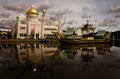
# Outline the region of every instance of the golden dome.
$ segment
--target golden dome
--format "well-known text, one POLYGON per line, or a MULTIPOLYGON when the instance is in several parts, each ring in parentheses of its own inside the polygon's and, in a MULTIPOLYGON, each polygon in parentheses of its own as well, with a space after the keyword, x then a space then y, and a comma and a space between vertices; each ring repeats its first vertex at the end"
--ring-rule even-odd
POLYGON ((32 6, 31 8, 27 10, 26 14, 34 14, 38 15, 38 11, 32 6))

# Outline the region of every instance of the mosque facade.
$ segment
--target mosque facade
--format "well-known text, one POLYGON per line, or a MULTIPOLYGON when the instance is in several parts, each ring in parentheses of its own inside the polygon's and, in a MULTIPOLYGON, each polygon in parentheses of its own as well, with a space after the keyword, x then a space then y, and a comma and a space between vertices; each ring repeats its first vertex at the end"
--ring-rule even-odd
POLYGON ((38 18, 39 14, 37 10, 32 6, 32 7, 27 10, 26 14, 26 18, 25 20, 21 20, 20 17, 16 17, 16 20, 13 21, 12 35, 14 39, 34 39, 49 38, 54 37, 54 34, 51 32, 58 32, 59 30, 59 26, 57 25, 47 25, 46 22, 47 18, 46 20, 46 10, 43 10, 42 13, 41 20, 38 18))

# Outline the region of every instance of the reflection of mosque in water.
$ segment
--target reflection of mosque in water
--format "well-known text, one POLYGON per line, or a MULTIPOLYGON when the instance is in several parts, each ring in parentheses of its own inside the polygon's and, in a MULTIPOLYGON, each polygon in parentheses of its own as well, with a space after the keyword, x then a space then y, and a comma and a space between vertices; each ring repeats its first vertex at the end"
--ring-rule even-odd
POLYGON ((57 51, 57 47, 53 45, 52 46, 48 45, 40 44, 31 43, 27 44, 1 44, 0 47, 0 66, 5 66, 5 65, 9 67, 10 66, 14 68, 18 67, 16 68, 26 70, 31 70, 31 68, 33 72, 39 71, 37 70, 44 71, 45 69, 45 68, 44 64, 47 59, 48 58, 52 56, 57 51))
POLYGON ((19 62, 19 63, 23 64, 27 62, 34 63, 43 62, 45 59, 46 58, 53 55, 56 51, 57 49, 57 47, 50 47, 46 45, 42 44, 18 44, 17 46, 17 50, 15 49, 18 55, 17 54, 19 62))
MULTIPOLYGON (((33 63, 37 63, 45 60, 45 58, 46 58, 53 55, 56 51, 57 49, 57 47, 53 46, 46 45, 42 44, 37 44, 32 43, 28 44, 1 44, 0 47, 0 61, 1 59, 3 60, 8 59, 8 58, 12 60, 16 60, 18 62, 16 63, 23 64, 27 62, 33 63)), ((12 62, 14 61, 10 61, 8 62, 12 62)))
MULTIPOLYGON (((61 58, 61 59, 68 60, 82 60, 86 62, 89 62, 97 56, 100 55, 105 55, 110 54, 110 47, 108 46, 101 46, 93 47, 95 46, 91 47, 75 46, 63 46, 59 47, 55 46, 51 45, 53 46, 43 44, 35 43, 32 43, 28 44, 18 44, 8 45, 4 44, 0 46, 0 50, 2 54, 3 51, 10 52, 11 50, 11 55, 17 55, 13 57, 17 57, 17 62, 21 64, 23 64, 27 62, 34 63, 42 62, 46 60, 46 58, 57 56, 61 58)), ((8 54, 7 52, 6 54, 8 54)))
MULTIPOLYGON (((31 68, 34 70, 32 71, 36 71, 36 67, 41 66, 43 66, 39 64, 41 64, 54 61, 57 62, 58 62, 57 59, 59 59, 63 61, 71 61, 69 62, 79 61, 79 62, 81 61, 87 63, 92 61, 98 57, 96 56, 104 56, 109 55, 111 54, 110 49, 110 47, 105 46, 89 47, 91 46, 86 47, 80 46, 71 46, 70 48, 70 44, 68 47, 63 46, 59 47, 58 48, 55 44, 54 47, 51 43, 51 45, 52 46, 43 44, 35 43, 37 44, 31 43, 27 44, 4 44, 0 45, 0 61, 2 60, 3 62, 7 62, 7 63, 9 62, 15 65, 16 67, 16 64, 22 65, 26 65, 26 64, 30 66, 35 66, 31 68)), ((1 65, 1 61, 0 63, 1 65)))

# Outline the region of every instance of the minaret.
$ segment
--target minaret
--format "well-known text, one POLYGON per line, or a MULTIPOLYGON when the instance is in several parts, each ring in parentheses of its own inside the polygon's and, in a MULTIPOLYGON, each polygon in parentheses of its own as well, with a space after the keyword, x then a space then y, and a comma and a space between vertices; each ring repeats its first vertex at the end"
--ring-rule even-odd
POLYGON ((15 33, 16 29, 17 29, 15 25, 16 25, 16 21, 14 19, 12 22, 12 38, 15 38, 15 33))
POLYGON ((17 20, 16 29, 17 27, 16 32, 17 37, 15 38, 19 38, 20 36, 19 37, 20 32, 19 34, 20 29, 19 24, 20 24, 19 20, 20 22, 20 17, 18 16, 16 18, 17 20))
POLYGON ((59 35, 60 33, 61 22, 62 21, 58 20, 58 31, 59 35))
POLYGON ((41 38, 44 38, 44 28, 46 25, 46 11, 45 8, 42 12, 42 21, 41 25, 42 23, 41 28, 41 38))

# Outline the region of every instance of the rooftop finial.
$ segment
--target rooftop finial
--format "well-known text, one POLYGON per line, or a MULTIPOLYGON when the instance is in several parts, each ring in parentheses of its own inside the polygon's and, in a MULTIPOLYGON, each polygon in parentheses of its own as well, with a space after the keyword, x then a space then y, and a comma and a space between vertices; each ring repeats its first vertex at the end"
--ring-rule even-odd
POLYGON ((19 19, 21 17, 17 16, 16 18, 19 19))
POLYGON ((36 6, 32 5, 31 8, 34 8, 36 6))
POLYGON ((89 20, 87 20, 87 23, 89 23, 89 20))
POLYGON ((47 10, 43 9, 43 13, 46 13, 46 11, 47 10))

